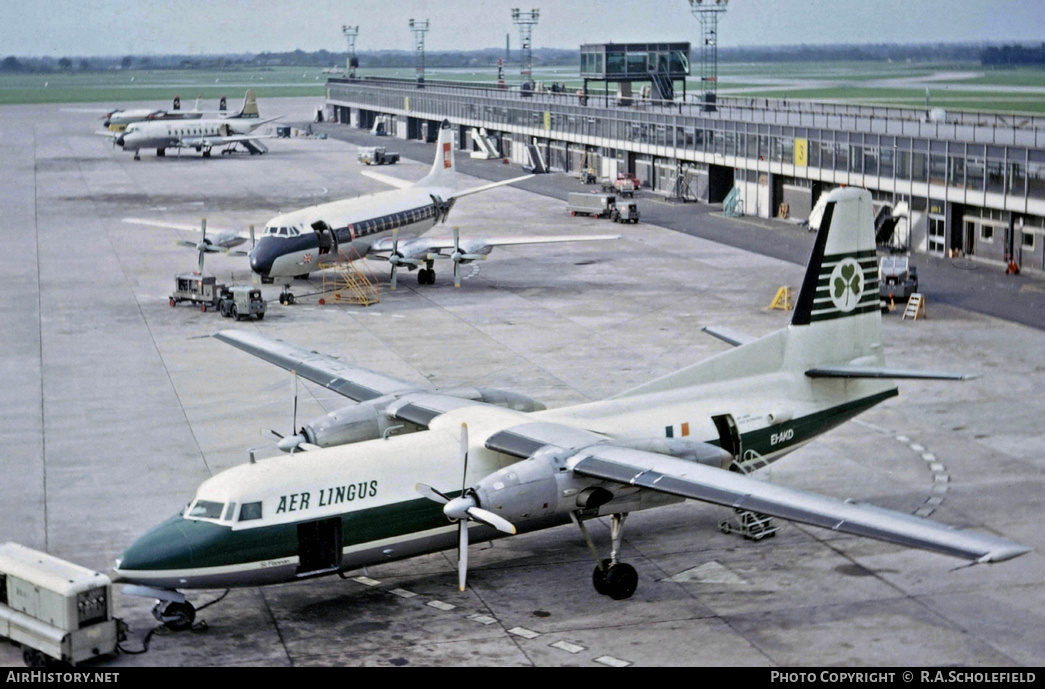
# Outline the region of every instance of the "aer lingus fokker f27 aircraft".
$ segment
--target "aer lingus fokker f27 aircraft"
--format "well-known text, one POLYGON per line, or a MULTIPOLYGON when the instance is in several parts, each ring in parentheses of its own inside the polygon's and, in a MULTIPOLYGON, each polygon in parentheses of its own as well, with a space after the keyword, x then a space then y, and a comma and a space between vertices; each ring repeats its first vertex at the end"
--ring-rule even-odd
POLYGON ((625 516, 635 511, 693 499, 931 551, 976 562, 1006 561, 1030 550, 996 535, 964 530, 866 504, 847 502, 758 480, 745 474, 745 462, 769 463, 897 393, 892 378, 957 378, 962 375, 887 368, 883 354, 871 197, 867 191, 849 188, 832 191, 789 326, 603 401, 550 410, 529 401, 482 390, 433 391, 254 333, 223 331, 216 337, 357 401, 357 407, 332 413, 323 434, 306 428, 290 442, 305 451, 235 467, 203 482, 188 507, 131 544, 115 564, 117 578, 136 585, 128 591, 161 599, 155 614, 173 627, 189 624, 195 612, 180 589, 265 585, 323 575, 459 546, 459 585, 465 586, 468 543, 574 522, 595 554, 594 588, 616 600, 631 596, 639 582, 635 569, 619 560, 625 516), (610 516, 612 542, 608 559, 600 559, 584 523, 597 516, 610 516), (346 443, 322 449, 310 443, 346 443), (387 433, 392 425, 404 427, 399 435, 387 433))

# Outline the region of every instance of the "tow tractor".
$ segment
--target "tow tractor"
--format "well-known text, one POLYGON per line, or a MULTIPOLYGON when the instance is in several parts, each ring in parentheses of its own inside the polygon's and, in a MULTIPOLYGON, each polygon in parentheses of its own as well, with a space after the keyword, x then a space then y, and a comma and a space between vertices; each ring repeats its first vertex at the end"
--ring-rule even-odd
POLYGON ((258 320, 263 320, 267 303, 262 299, 260 289, 251 285, 234 285, 222 289, 218 307, 222 316, 237 319, 254 317, 258 320))
POLYGON ((394 164, 398 162, 401 155, 397 152, 389 152, 383 147, 370 147, 360 149, 357 157, 358 161, 367 165, 377 165, 394 164))

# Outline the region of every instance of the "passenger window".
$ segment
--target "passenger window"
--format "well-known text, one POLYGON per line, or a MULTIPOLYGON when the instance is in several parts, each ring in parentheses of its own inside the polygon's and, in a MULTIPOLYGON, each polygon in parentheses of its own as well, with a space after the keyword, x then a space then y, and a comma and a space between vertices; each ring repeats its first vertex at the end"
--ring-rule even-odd
POLYGON ((262 502, 254 502, 252 503, 244 503, 241 508, 239 518, 239 522, 262 519, 262 502))

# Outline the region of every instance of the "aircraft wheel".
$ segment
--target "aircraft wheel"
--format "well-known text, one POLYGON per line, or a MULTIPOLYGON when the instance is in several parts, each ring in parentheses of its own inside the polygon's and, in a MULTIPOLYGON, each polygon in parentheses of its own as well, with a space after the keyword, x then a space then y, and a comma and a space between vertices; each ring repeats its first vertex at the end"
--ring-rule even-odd
POLYGON ((575 217, 577 215, 576 211, 571 211, 571 217, 575 217))
POLYGON ((638 576, 636 570, 632 566, 625 563, 620 563, 610 567, 606 574, 606 594, 615 600, 623 600, 631 597, 637 588, 638 580, 638 576))
POLYGON ((202 157, 208 158, 211 157, 211 151, 209 150, 207 150, 202 152, 202 157))
POLYGON ((23 649, 23 662, 27 667, 42 668, 49 666, 49 656, 38 650, 29 648, 23 649))
POLYGON ((259 312, 257 315, 257 320, 259 320, 259 321, 264 319, 264 312, 259 312))
POLYGON ((162 609, 159 614, 159 618, 170 631, 185 631, 190 629, 194 623, 196 610, 193 605, 187 602, 183 603, 169 602, 162 609))
POLYGON ((599 594, 604 595, 608 594, 606 579, 607 574, 610 567, 611 559, 603 559, 601 566, 596 566, 593 571, 592 580, 594 588, 599 594))
POLYGON ((286 296, 286 303, 289 305, 293 305, 295 302, 295 298, 293 294, 289 292, 286 296))

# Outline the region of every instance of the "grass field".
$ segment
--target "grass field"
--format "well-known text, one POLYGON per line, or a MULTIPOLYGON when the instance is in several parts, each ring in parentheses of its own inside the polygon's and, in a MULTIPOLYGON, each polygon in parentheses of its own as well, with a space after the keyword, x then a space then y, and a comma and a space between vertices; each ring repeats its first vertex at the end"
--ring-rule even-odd
MULTIPOLYGON (((933 64, 849 62, 820 63, 722 63, 719 69, 719 87, 723 96, 798 99, 924 107, 926 86, 930 89, 931 106, 955 110, 1038 113, 1045 112, 1045 69, 990 70, 976 64, 933 64)), ((0 104, 39 103, 92 103, 120 105, 137 101, 168 101, 178 94, 188 108, 198 94, 211 102, 225 94, 232 108, 247 88, 254 88, 259 98, 307 96, 322 97, 327 76, 318 68, 275 67, 263 69, 225 70, 133 70, 104 72, 0 75, 0 104)), ((455 69, 427 69, 428 79, 491 82, 497 77, 495 67, 455 69)), ((583 85, 574 66, 535 68, 534 79, 547 83, 558 82, 573 90, 583 85)), ((363 69, 359 75, 414 78, 414 68, 363 69)), ((508 82, 519 82, 518 67, 505 69, 508 82)), ((700 92, 700 80, 690 77, 687 86, 688 93, 700 92)))

